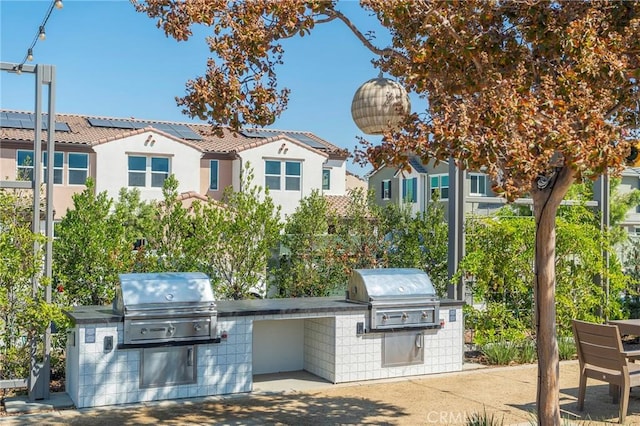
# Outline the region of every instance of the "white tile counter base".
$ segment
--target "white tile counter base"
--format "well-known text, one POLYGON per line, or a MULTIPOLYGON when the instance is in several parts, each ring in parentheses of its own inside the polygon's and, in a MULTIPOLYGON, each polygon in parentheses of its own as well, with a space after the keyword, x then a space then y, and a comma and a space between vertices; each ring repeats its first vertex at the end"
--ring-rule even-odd
POLYGON ((197 383, 145 388, 140 388, 140 363, 141 349, 115 349, 105 352, 103 348, 104 337, 111 336, 121 344, 123 340, 122 324, 105 326, 83 324, 74 328, 76 345, 67 344, 67 391, 77 408, 171 399, 250 392, 252 387, 251 343, 252 323, 248 317, 239 317, 229 321, 218 321, 219 329, 228 331, 229 338, 221 343, 197 345, 196 353, 197 383), (95 343, 85 343, 86 329, 95 329, 95 343))
POLYGON ((461 306, 448 308, 440 307, 440 319, 446 322, 442 330, 424 330, 424 363, 416 365, 382 367, 383 333, 356 334, 357 323, 365 321, 365 313, 314 313, 218 317, 218 332, 226 331, 228 337, 219 344, 197 344, 197 383, 147 388, 140 388, 140 363, 141 349, 117 349, 116 343, 123 344, 123 324, 78 324, 72 331, 67 346, 67 391, 77 408, 171 399, 250 392, 253 386, 252 337, 254 321, 304 319, 304 348, 293 348, 303 352, 305 370, 329 381, 335 383, 461 371, 463 363, 463 319, 461 306), (103 349, 105 336, 113 336, 114 348, 108 352, 103 349), (86 329, 95 329, 95 343, 85 343, 86 329), (455 310, 456 322, 449 322, 449 309, 455 310))

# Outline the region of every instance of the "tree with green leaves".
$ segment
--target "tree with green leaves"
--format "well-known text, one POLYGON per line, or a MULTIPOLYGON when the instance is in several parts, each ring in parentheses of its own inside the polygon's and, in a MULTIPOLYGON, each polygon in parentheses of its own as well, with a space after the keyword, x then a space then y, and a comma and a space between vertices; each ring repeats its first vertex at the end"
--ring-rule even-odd
POLYGON ((43 235, 32 233, 33 198, 19 190, 0 189, 0 379, 10 379, 23 378, 29 376, 30 349, 29 342, 34 338, 43 335, 49 323, 53 320, 61 321, 62 313, 58 306, 47 304, 43 297, 45 291, 41 289, 34 293, 33 282, 42 288, 49 283, 43 278, 43 248, 46 240, 43 235), (37 243, 38 250, 34 250, 34 243, 37 243))
POLYGON ((266 268, 273 251, 277 247, 282 229, 279 207, 275 206, 267 190, 254 184, 254 176, 248 162, 241 174, 240 191, 236 191, 231 187, 226 188, 221 202, 210 201, 205 203, 194 202, 191 236, 185 241, 187 257, 197 259, 199 265, 211 275, 213 282, 217 296, 236 300, 249 298, 255 295, 264 296, 266 285, 266 268))
POLYGON ((546 425, 560 424, 555 294, 556 285, 555 250, 557 209, 573 182, 583 176, 594 179, 603 173, 618 174, 631 150, 633 130, 637 126, 640 66, 640 1, 467 1, 364 0, 359 3, 365 11, 373 14, 392 39, 388 46, 377 46, 368 29, 361 29, 341 11, 341 2, 284 0, 268 2, 214 0, 207 2, 187 2, 175 0, 132 0, 138 10, 152 17, 167 35, 185 41, 192 35, 191 25, 204 24, 212 30, 207 42, 212 53, 205 75, 187 82, 187 95, 177 101, 190 116, 238 129, 246 125, 271 125, 286 107, 289 91, 278 87, 276 67, 283 63, 283 40, 307 34, 320 25, 344 24, 377 59, 372 62, 381 70, 395 77, 408 90, 426 99, 425 110, 407 117, 401 130, 388 133, 380 146, 365 145, 361 154, 377 168, 384 164, 407 165, 408 155, 417 155, 425 163, 434 159, 454 161, 457 166, 471 170, 486 170, 495 185, 494 190, 511 200, 528 193, 532 197, 535 222, 535 273, 533 282, 539 367, 537 402, 539 423, 546 425))
POLYGON ((56 238, 53 244, 53 275, 55 286, 70 305, 102 305, 111 303, 115 295, 115 290, 119 280, 118 274, 133 272, 137 253, 133 250, 135 240, 145 233, 143 224, 153 223, 154 210, 141 201, 137 192, 121 192, 119 201, 115 203, 105 192, 96 193, 94 181, 87 179, 85 191, 73 195, 73 206, 56 226, 56 238))
POLYGON ((138 262, 138 268, 146 272, 189 271, 198 271, 197 252, 193 253, 189 252, 189 240, 195 236, 194 229, 194 215, 187 210, 184 206, 178 192, 179 182, 172 173, 164 182, 162 190, 163 196, 162 201, 156 204, 157 214, 145 233, 147 244, 139 251, 138 262))
POLYGON ((272 284, 275 288, 278 295, 284 297, 321 296, 328 296, 334 293, 339 288, 344 287, 344 269, 335 256, 335 236, 329 234, 329 224, 335 224, 337 218, 330 214, 328 203, 319 191, 315 190, 308 196, 302 199, 294 213, 287 218, 282 241, 284 254, 279 255, 278 266, 272 269, 273 280, 272 284))
POLYGON ((440 296, 445 296, 449 283, 447 262, 448 238, 448 226, 445 219, 444 207, 436 193, 424 211, 413 214, 409 205, 402 205, 390 204, 381 211, 383 229, 390 247, 387 256, 388 267, 417 268, 426 271, 440 296))
MULTIPOLYGON (((516 336, 523 337, 535 332, 533 292, 529 284, 533 277, 534 250, 531 240, 535 230, 534 218, 529 216, 513 216, 511 208, 506 207, 493 216, 468 218, 466 226, 466 255, 460 264, 458 275, 470 279, 469 286, 475 297, 485 302, 488 308, 483 312, 472 312, 470 324, 475 322, 476 336, 484 341, 499 340, 516 336), (503 322, 503 314, 509 315, 514 321, 503 322), (490 317, 499 314, 495 319, 490 317)), ((571 319, 578 319, 600 322, 602 315, 616 319, 621 316, 621 304, 617 296, 625 289, 626 281, 612 247, 607 244, 607 236, 600 231, 595 212, 585 209, 585 216, 579 215, 558 218, 558 231, 556 251, 557 289, 557 318, 560 335, 571 336, 571 319), (609 295, 594 278, 602 274, 604 258, 603 249, 611 253, 611 265, 604 272, 610 283, 609 295)), ((573 206, 577 211, 582 211, 580 206, 573 206)))

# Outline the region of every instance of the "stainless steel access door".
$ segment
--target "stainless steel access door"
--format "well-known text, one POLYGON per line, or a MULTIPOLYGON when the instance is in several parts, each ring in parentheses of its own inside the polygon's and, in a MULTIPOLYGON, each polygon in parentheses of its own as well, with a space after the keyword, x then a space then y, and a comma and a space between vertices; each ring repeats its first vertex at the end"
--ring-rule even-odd
POLYGON ((186 346, 176 346, 145 348, 141 349, 140 366, 140 388, 145 388, 197 383, 197 346, 193 345, 186 346))
POLYGON ((382 357, 382 367, 388 367, 409 365, 422 364, 424 361, 424 337, 423 332, 407 331, 405 332, 388 332, 383 334, 382 357))

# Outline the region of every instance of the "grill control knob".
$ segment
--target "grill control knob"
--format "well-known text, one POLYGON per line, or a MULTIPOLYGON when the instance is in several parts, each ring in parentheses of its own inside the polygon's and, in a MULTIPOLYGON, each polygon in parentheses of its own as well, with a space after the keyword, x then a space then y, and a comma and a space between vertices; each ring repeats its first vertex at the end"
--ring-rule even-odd
POLYGON ((194 330, 196 331, 200 331, 202 329, 202 325, 199 323, 194 323, 194 330))
POLYGON ((409 318, 409 315, 405 312, 403 312, 402 316, 402 320, 405 321, 409 318))
POLYGON ((147 328, 142 328, 140 331, 140 333, 144 335, 145 334, 148 332, 147 328))
POLYGON ((383 314, 382 317, 382 321, 386 321, 388 318, 387 314, 383 314))
POLYGON ((422 319, 427 319, 428 315, 426 311, 423 311, 422 314, 422 319))
POLYGON ((167 330, 168 335, 172 335, 175 331, 176 328, 172 325, 170 325, 167 330))

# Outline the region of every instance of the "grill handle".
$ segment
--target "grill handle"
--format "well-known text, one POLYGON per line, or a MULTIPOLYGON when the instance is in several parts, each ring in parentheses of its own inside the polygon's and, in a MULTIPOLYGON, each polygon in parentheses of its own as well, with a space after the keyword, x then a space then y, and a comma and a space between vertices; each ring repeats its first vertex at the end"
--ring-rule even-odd
POLYGON ((193 366, 193 348, 189 348, 187 351, 187 366, 193 366))
POLYGON ((422 339, 423 334, 422 333, 418 333, 416 336, 415 344, 417 348, 421 348, 423 344, 422 339))

